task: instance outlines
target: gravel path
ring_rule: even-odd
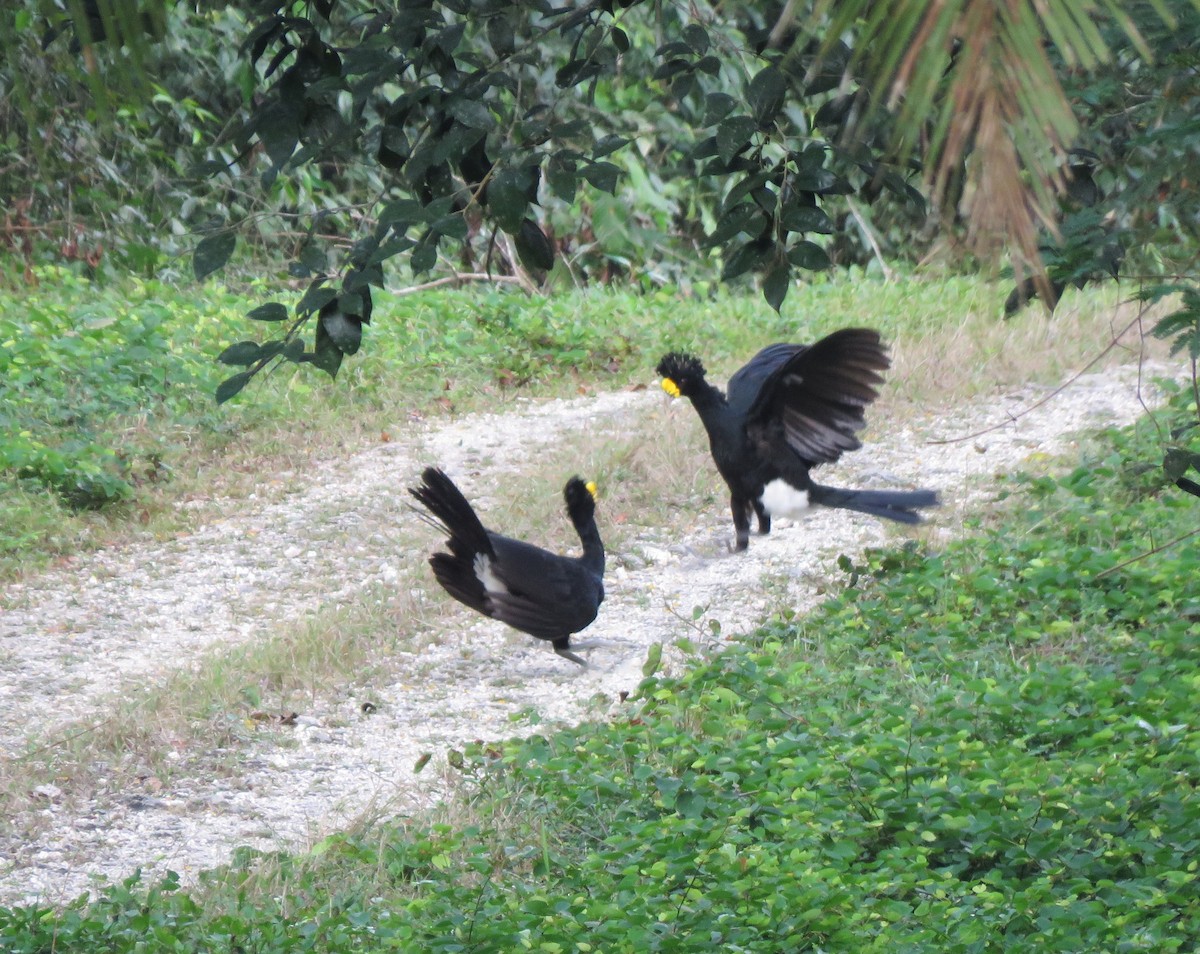
[[[752,537],[749,554],[729,555],[722,548],[732,529],[723,505],[688,515],[686,525],[639,538],[610,555],[606,603],[583,639],[601,642],[583,672],[522,635],[463,611],[427,581],[415,599],[430,622],[429,644],[395,653],[392,683],[369,689],[378,711],[360,711],[366,688],[349,684],[333,698],[316,700],[293,729],[254,739],[250,750],[236,753],[245,770],[239,778],[184,777],[159,790],[102,794],[83,805],[68,802],[52,787],[43,791],[43,828],[32,843],[0,846],[0,903],[68,900],[103,879],[120,879],[139,867],[152,874],[172,869],[187,878],[227,860],[234,846],[304,845],[369,813],[404,814],[429,804],[445,790],[444,777],[433,765],[418,776],[412,768],[420,754],[530,730],[520,714],[536,711],[542,727],[604,714],[639,683],[648,646],[694,633],[691,608],[701,605],[726,635],[745,631],[779,608],[806,609],[820,599],[838,554],[885,542],[899,531],[862,516],[822,510],[795,527],[784,522],[767,538]],[[323,604],[376,598],[429,550],[433,536],[409,511],[405,490],[429,461],[443,465],[487,515],[491,477],[528,463],[557,440],[621,433],[640,415],[691,416],[691,407],[643,390],[521,405],[503,415],[475,414],[297,474],[275,474],[276,501],[236,501],[228,516],[171,542],[106,550],[7,589],[0,604],[0,755],[23,750],[32,726],[48,735],[84,717],[101,718],[114,699],[159,683],[221,644],[238,645]],[[933,517],[935,535],[952,536],[988,486],[987,476],[1019,467],[1031,454],[1066,451],[1071,431],[1133,420],[1141,411],[1134,367],[1086,375],[1051,402],[1014,422],[969,441],[931,444],[1010,421],[1048,393],[1036,387],[913,420],[822,473],[824,482],[847,486],[898,482],[941,489],[945,505]]]

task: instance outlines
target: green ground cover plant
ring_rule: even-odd
[[[1196,785],[1200,737],[1194,703],[1200,665],[1200,543],[1194,535],[1148,552],[1195,529],[1196,501],[1171,487],[1162,471],[1138,463],[1184,415],[1177,410],[1126,431],[1105,433],[1065,475],[1017,477],[1000,486],[1001,505],[972,535],[941,550],[912,546],[842,559],[845,588],[807,617],[777,619],[679,679],[658,676],[650,659],[637,698],[611,720],[451,754],[465,782],[438,821],[391,822],[327,838],[306,855],[241,853],[232,865],[185,891],[172,878],[150,888],[131,878],[90,904],[0,911],[0,946],[17,954],[47,951],[729,951],[1187,951],[1200,939],[1200,798]]]
[[[210,376],[198,350],[220,339],[220,317],[200,309],[195,301],[162,286],[127,285],[111,290],[86,283],[61,270],[47,271],[42,288],[19,297],[6,295],[0,315],[0,360],[4,437],[0,467],[9,476],[33,481],[60,494],[67,505],[80,509],[94,508],[131,496],[138,471],[154,468],[156,455],[151,444],[125,432],[139,419],[147,423],[152,416],[177,429],[201,423],[214,427],[219,422],[199,398]],[[228,304],[214,301],[215,312]]]

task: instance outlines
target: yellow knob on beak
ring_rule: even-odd
[[[661,382],[661,386],[664,391],[673,398],[679,397],[681,393],[679,388],[673,380],[669,378],[664,378]]]

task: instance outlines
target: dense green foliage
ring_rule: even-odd
[[[171,879],[148,893],[134,878],[91,905],[0,911],[0,945],[15,954],[43,951],[260,951],[712,951],[844,950],[894,952],[1191,950],[1200,936],[1200,798],[1194,780],[1200,737],[1194,704],[1200,661],[1199,543],[1195,537],[1138,560],[1147,546],[1195,528],[1196,502],[1165,489],[1161,475],[1132,465],[1159,436],[1148,423],[1135,432],[1111,433],[1068,475],[1011,480],[1003,492],[1012,499],[1001,520],[938,552],[914,547],[843,560],[847,587],[808,617],[778,621],[678,680],[648,676],[626,714],[610,722],[473,750],[454,760],[474,782],[472,826],[392,827],[326,839],[309,857],[244,855],[201,888],[182,892]]]
[[[0,239],[32,262],[59,255],[98,270],[110,258],[148,274],[175,269],[179,250],[193,247],[195,274],[207,274],[231,260],[241,239],[268,246],[309,289],[271,312],[282,332],[274,343],[228,354],[243,366],[220,392],[227,399],[253,374],[281,360],[312,363],[332,373],[361,346],[386,269],[525,272],[559,282],[628,279],[643,285],[755,275],[768,303],[778,307],[800,276],[830,264],[923,260],[936,248],[973,267],[959,240],[977,232],[1023,230],[1015,261],[1034,264],[1038,223],[1058,217],[1060,228],[1041,233],[1047,281],[1022,283],[1011,300],[1014,308],[1034,293],[1054,300],[1065,286],[1123,273],[1191,284],[1199,139],[1195,125],[1198,0],[1035,6],[905,1],[891,18],[873,16],[870,3],[657,6],[637,1],[558,7],[498,0],[370,4],[357,0],[206,5],[147,2],[148,30],[128,0],[23,0],[0,13],[0,93],[0,192],[14,196]],[[1028,183],[1039,184],[1039,213],[1026,212]],[[932,182],[936,208],[927,218],[925,196]],[[921,37],[921,56],[908,55],[913,36]]]
[[[30,266],[49,263],[78,263],[94,276],[128,271],[150,278],[176,275],[180,254],[196,244],[191,233],[231,201],[247,217],[246,238],[253,241],[256,223],[274,231],[282,228],[279,218],[256,222],[250,215],[279,206],[290,197],[237,197],[193,175],[197,146],[217,137],[224,115],[239,108],[250,91],[251,74],[235,49],[241,19],[227,10],[185,15],[185,9],[172,10],[170,24],[147,50],[135,69],[129,51],[101,45],[82,53],[70,27],[44,47],[50,23],[36,12],[47,5],[31,1],[3,5],[0,28],[7,36],[0,64],[0,195],[5,196],[0,246]],[[135,96],[124,90],[117,78],[141,77]],[[83,67],[98,56],[103,68],[90,73]],[[96,101],[111,84],[112,98]]]

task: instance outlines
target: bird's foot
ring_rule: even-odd
[[[554,652],[562,657],[571,661],[585,668],[588,668],[588,663],[569,648],[565,647],[554,647]],[[589,648],[589,644],[578,644],[575,648],[585,649]]]

